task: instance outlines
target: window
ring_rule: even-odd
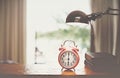
[[[27,64],[32,64],[36,63],[40,65],[43,65],[43,69],[46,65],[49,68],[48,66],[52,66],[56,67],[56,68],[60,66],[58,63],[58,58],[59,50],[58,50],[61,44],[66,40],[71,39],[69,40],[74,40],[78,46],[81,52],[82,51],[86,49],[89,49],[90,45],[89,46],[90,40],[90,33],[89,35],[90,27],[88,26],[79,26],[75,25],[69,26],[65,23],[66,16],[72,11],[76,10],[80,10],[87,13],[88,15],[91,11],[90,10],[90,0],[83,0],[85,1],[77,0],[27,0],[27,55],[26,53],[27,59]],[[35,57],[36,55],[36,51],[40,51],[39,52],[37,60]]]

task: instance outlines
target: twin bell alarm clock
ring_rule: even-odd
[[[60,65],[62,68],[63,69],[73,69],[78,65],[80,57],[79,59],[78,50],[79,52],[79,50],[75,44],[75,42],[71,40],[65,40],[64,42],[59,49],[60,52],[58,56],[58,61]]]

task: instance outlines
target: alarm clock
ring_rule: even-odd
[[[60,65],[62,68],[62,69],[66,68],[64,69],[74,69],[78,64],[80,59],[79,56],[78,52],[79,50],[75,44],[75,42],[71,40],[65,40],[64,42],[59,49],[60,52],[58,56],[58,61]]]

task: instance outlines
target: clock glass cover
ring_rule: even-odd
[[[67,52],[64,52],[60,54],[59,62],[61,66],[67,69],[70,69],[75,67],[78,63],[79,59],[77,58],[79,58],[77,54],[75,52],[69,51],[65,51]]]

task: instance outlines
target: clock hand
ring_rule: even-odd
[[[69,67],[69,60],[67,64]]]
[[[68,67],[69,65],[69,59],[70,61],[69,55],[69,51],[68,54]]]

